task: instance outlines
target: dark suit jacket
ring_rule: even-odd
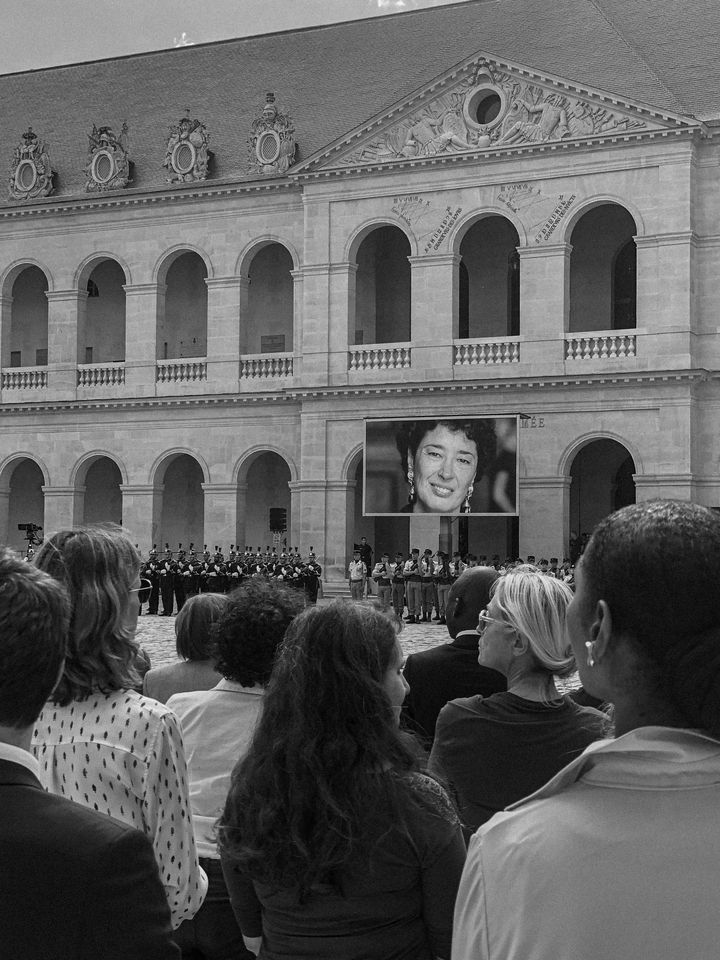
[[[449,700],[476,695],[488,696],[506,690],[506,678],[499,672],[478,664],[478,637],[464,635],[451,642],[419,653],[409,655],[405,663],[404,674],[410,688],[403,707],[406,728],[419,733],[431,743],[434,738],[437,718],[440,711]]]
[[[169,909],[150,841],[137,830],[69,800],[45,792],[37,778],[22,765],[0,759],[0,954],[4,960],[176,960],[181,956],[172,939]]]

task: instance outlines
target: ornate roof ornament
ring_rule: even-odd
[[[89,137],[88,161],[85,168],[87,192],[99,192],[124,188],[130,181],[130,162],[128,150],[128,126],[124,121],[120,136],[116,138],[110,126],[95,127],[95,123]]]
[[[257,109],[256,117],[251,126],[250,136],[248,140],[251,170],[264,175],[283,175],[295,161],[296,146],[293,127],[289,115],[280,113],[275,103],[274,93],[268,91],[265,104]]]
[[[175,125],[171,127],[166,149],[166,155],[163,164],[168,170],[167,182],[171,183],[203,180],[207,179],[209,158],[213,154],[208,150],[209,138],[205,125],[197,119],[191,120],[189,108],[185,116]]]
[[[54,172],[52,168],[46,145],[33,131],[29,126],[27,132],[22,135],[20,142],[15,149],[11,165],[9,183],[9,195],[12,199],[25,200],[48,196],[52,193]]]

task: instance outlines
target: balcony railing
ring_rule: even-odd
[[[125,368],[123,363],[111,363],[109,364],[87,364],[78,366],[77,377],[77,385],[82,387],[111,386],[122,385],[125,381]]]
[[[607,331],[598,331],[572,335],[565,337],[565,360],[600,360],[620,358],[630,358],[636,356],[636,334]]]
[[[159,361],[156,364],[156,382],[161,383],[192,382],[203,381],[207,379],[207,364],[205,358],[186,358],[188,359]]]
[[[3,370],[0,381],[0,385],[3,390],[16,389],[22,390],[29,389],[41,389],[47,387],[47,369],[43,367],[37,368],[24,367],[22,368],[14,368]]]
[[[506,337],[506,338],[454,341],[454,365],[458,366],[469,365],[473,366],[518,363],[520,359],[520,346],[519,337]]]
[[[293,354],[255,354],[242,357],[240,363],[240,379],[269,379],[293,376]]]
[[[378,370],[405,369],[411,367],[411,346],[406,343],[390,343],[366,345],[350,349],[348,353],[348,370]]]

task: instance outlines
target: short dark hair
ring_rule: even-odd
[[[400,454],[403,471],[406,479],[408,475],[408,468],[426,434],[441,426],[455,433],[462,433],[467,439],[475,444],[477,453],[477,469],[476,476],[479,480],[495,457],[497,445],[493,419],[474,418],[465,420],[455,419],[421,420],[404,422],[396,436],[396,446]]]
[[[0,548],[0,724],[19,729],[31,726],[40,714],[56,683],[65,656],[69,618],[69,601],[64,587],[54,579],[5,548]]]
[[[614,631],[632,643],[643,668],[645,687],[675,706],[690,721],[688,725],[720,733],[720,516],[708,508],[683,501],[653,500],[628,506],[605,518],[596,528],[580,561],[589,608],[603,598],[610,610]]]
[[[212,629],[211,633],[215,668],[226,678],[238,682],[243,686],[266,685],[270,677],[276,651],[289,625],[303,607],[303,602],[297,591],[286,586],[280,581],[254,577],[243,583],[229,595],[227,605]]]
[[[35,565],[65,585],[70,599],[71,609],[67,653],[62,676],[52,696],[53,702],[63,706],[85,699],[94,693],[137,688],[141,680],[135,665],[138,647],[134,639],[134,631],[126,622],[130,590],[139,573],[140,555],[126,532],[114,523],[60,531],[45,541],[34,560]]]
[[[201,661],[210,659],[212,655],[212,647],[210,639],[211,627],[218,619],[228,603],[228,595],[212,593],[203,593],[188,598],[177,615],[174,626],[176,635],[176,650],[179,657],[189,661]]]

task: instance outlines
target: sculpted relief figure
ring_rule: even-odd
[[[47,196],[52,193],[54,172],[52,168],[46,145],[29,126],[14,151],[9,180],[9,195],[11,199],[24,200]]]
[[[103,126],[99,128],[94,124],[91,132],[88,136],[89,142],[88,161],[84,170],[86,177],[86,192],[97,192],[125,187],[130,181],[130,162],[128,150],[129,144],[127,123],[123,123],[120,136],[116,137],[110,126]]]
[[[252,124],[248,144],[249,148],[250,166],[253,171],[265,175],[283,175],[295,161],[296,149],[295,132],[288,114],[280,113],[275,103],[274,93],[270,92],[266,96],[266,102]]]
[[[207,178],[210,153],[208,149],[209,137],[205,126],[197,119],[190,121],[189,111],[176,125],[171,127],[166,149],[166,155],[163,164],[169,173],[166,179],[168,183],[203,180]]]
[[[539,103],[526,100],[521,97],[512,104],[509,114],[524,114],[523,118],[509,125],[498,139],[499,144],[522,142],[531,143],[562,139],[570,135],[567,114],[568,101],[566,97],[560,94],[552,93]]]

